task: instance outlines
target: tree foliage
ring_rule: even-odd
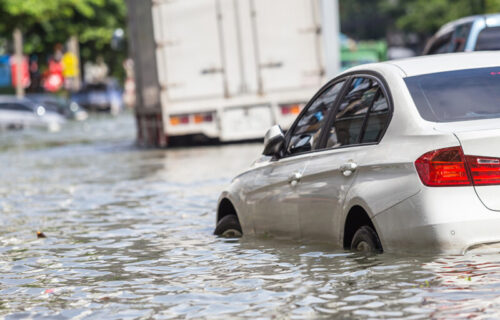
[[[398,29],[423,35],[429,35],[434,33],[439,27],[448,22],[466,16],[480,14],[500,12],[500,0],[340,0],[341,29],[351,37],[359,39],[374,39],[383,37],[388,28]]]
[[[389,16],[396,17],[396,27],[403,30],[428,35],[434,33],[439,27],[448,22],[462,17],[479,14],[492,13],[500,11],[500,0],[383,0],[378,2],[380,3],[380,9],[388,14]]]
[[[0,0],[0,37],[10,38],[14,28],[20,28],[24,36],[24,50],[26,54],[36,54],[43,58],[53,53],[55,44],[64,44],[73,35],[78,36],[82,60],[94,60],[99,56],[103,56],[108,64],[116,71],[122,71],[119,63],[126,54],[125,52],[114,52],[110,46],[114,30],[118,28],[125,28],[126,8],[123,0]]]

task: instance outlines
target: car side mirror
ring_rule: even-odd
[[[283,131],[279,125],[275,125],[269,129],[266,134],[264,138],[264,148],[263,155],[268,156],[273,156],[278,154],[284,143],[285,139]]]

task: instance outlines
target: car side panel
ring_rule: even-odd
[[[246,200],[247,204],[250,208],[254,220],[255,232],[258,234],[268,234],[280,237],[289,238],[300,238],[299,217],[299,208],[301,199],[295,188],[289,181],[290,176],[296,173],[303,174],[310,156],[306,154],[271,162],[255,170],[256,171],[255,182],[251,190],[247,193]]]
[[[249,170],[235,177],[227,189],[224,190],[220,195],[217,208],[219,208],[220,204],[223,199],[227,199],[231,202],[235,209],[244,235],[246,235],[255,233],[251,204],[248,200],[247,195],[254,186],[256,174],[256,170]],[[219,219],[219,212],[217,212],[217,219],[216,224]]]
[[[397,135],[390,131],[392,127],[389,127],[387,137],[384,141],[377,145],[365,147],[367,151],[366,155],[359,164],[357,176],[345,199],[343,207],[343,219],[339,226],[340,242],[343,238],[343,230],[349,210],[355,206],[362,206],[373,221],[377,215],[395,206],[409,198],[419,193],[424,186],[420,180],[413,162],[426,152],[441,148],[459,145],[458,141],[453,134],[442,134],[432,131],[415,135]],[[384,227],[384,230],[396,230],[400,227],[396,222]],[[379,230],[377,225],[374,221],[376,229],[384,246],[384,239],[387,235]],[[418,215],[418,208],[413,208],[411,213]]]
[[[316,239],[333,243],[339,238],[338,227],[342,214],[342,207],[343,201],[357,174],[356,170],[351,176],[346,176],[341,172],[340,167],[349,162],[357,163],[366,153],[364,147],[350,147],[319,152],[312,155],[309,163],[300,182],[296,187],[297,192],[300,196],[299,216],[301,232],[302,237],[306,239]]]

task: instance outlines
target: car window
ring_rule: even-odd
[[[333,108],[335,101],[343,86],[344,80],[333,85],[327,89],[309,105],[305,111],[301,116],[293,130],[287,149],[287,154],[295,154],[312,150],[318,143],[321,133],[321,129],[330,111]]]
[[[427,54],[431,55],[433,54],[437,54],[450,52],[450,48],[452,37],[452,33],[450,32],[436,39],[429,50]]]
[[[377,93],[376,98],[370,109],[369,113],[361,140],[361,143],[370,143],[379,141],[383,132],[387,125],[390,115],[390,111],[388,102],[386,98],[381,89],[379,89]]]
[[[0,103],[0,109],[3,110],[19,111],[26,112],[32,112],[32,110],[28,107],[20,104],[14,103]]]
[[[405,78],[405,82],[420,114],[423,119],[434,122],[448,122],[500,118],[500,111],[498,102],[500,101],[500,67],[494,67],[492,68],[486,68],[468,69],[427,74]]]
[[[457,26],[455,29],[453,37],[453,52],[463,52],[465,49],[466,42],[472,26],[472,23],[467,23]]]
[[[476,51],[493,50],[500,50],[500,27],[492,27],[490,28],[486,28],[481,31],[478,36],[475,49]]]
[[[359,143],[361,132],[365,119],[367,113],[374,100],[379,87],[378,83],[374,79],[362,77],[358,77],[353,79],[346,94],[343,98],[335,116],[334,122],[329,131],[326,146],[326,148],[334,148],[342,146],[350,145]]]

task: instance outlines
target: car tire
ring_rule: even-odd
[[[239,222],[237,216],[233,214],[229,214],[220,219],[215,228],[214,233],[216,235],[225,237],[230,238],[234,238],[241,237],[243,233]]]
[[[351,250],[361,252],[365,252],[380,253],[383,251],[378,235],[372,227],[366,225],[359,228],[354,235],[351,244]]]

